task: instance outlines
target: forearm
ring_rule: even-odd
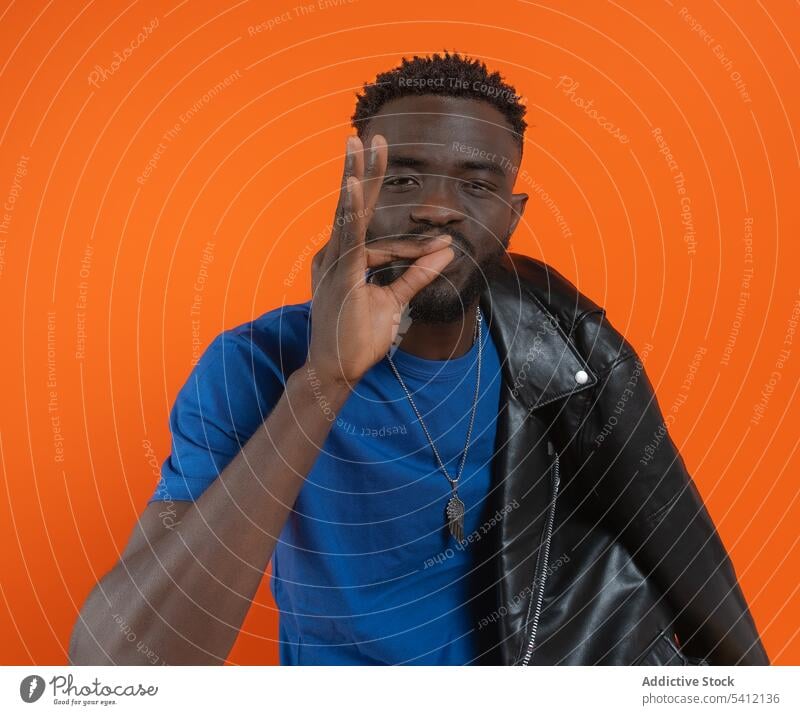
[[[350,393],[346,387],[318,385],[304,366],[288,378],[285,391],[263,426],[250,438],[241,451],[184,514],[179,523],[148,548],[141,549],[117,565],[92,594],[83,610],[90,632],[78,639],[85,647],[74,647],[73,662],[82,660],[81,651],[94,651],[88,660],[122,664],[147,663],[148,652],[169,664],[222,663],[232,647],[292,506],[332,426],[335,415]],[[119,623],[120,617],[137,636],[129,642]],[[92,636],[97,639],[107,655],[101,658]]]

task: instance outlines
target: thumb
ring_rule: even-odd
[[[452,247],[448,246],[416,259],[403,274],[388,286],[402,306],[408,303],[417,293],[434,280],[456,255]]]

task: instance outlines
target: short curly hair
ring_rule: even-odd
[[[354,113],[350,119],[359,137],[363,139],[368,130],[370,121],[388,101],[407,96],[432,94],[480,100],[489,103],[500,111],[508,121],[521,154],[523,149],[525,131],[527,124],[524,118],[526,109],[514,87],[505,82],[498,72],[489,72],[484,62],[455,53],[445,51],[443,56],[437,53],[430,56],[421,57],[416,55],[410,60],[403,58],[400,65],[388,71],[378,74],[374,82],[363,84],[363,92],[358,94]]]

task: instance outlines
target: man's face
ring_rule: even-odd
[[[364,143],[367,147],[373,135],[381,134],[388,143],[388,165],[374,213],[366,234],[366,242],[387,238],[414,240],[420,236],[450,234],[456,255],[442,273],[412,299],[410,317],[424,322],[445,323],[460,319],[465,309],[476,300],[505,253],[509,239],[524,209],[527,194],[511,194],[521,155],[507,120],[500,111],[484,101],[433,95],[422,95],[397,99],[387,102],[370,122]],[[402,274],[411,261],[399,259],[379,268],[372,279],[376,283],[387,286]]]

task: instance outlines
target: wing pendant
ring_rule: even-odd
[[[447,503],[446,512],[446,517],[449,530],[452,536],[460,543],[464,537],[464,521],[465,505],[455,493]]]

